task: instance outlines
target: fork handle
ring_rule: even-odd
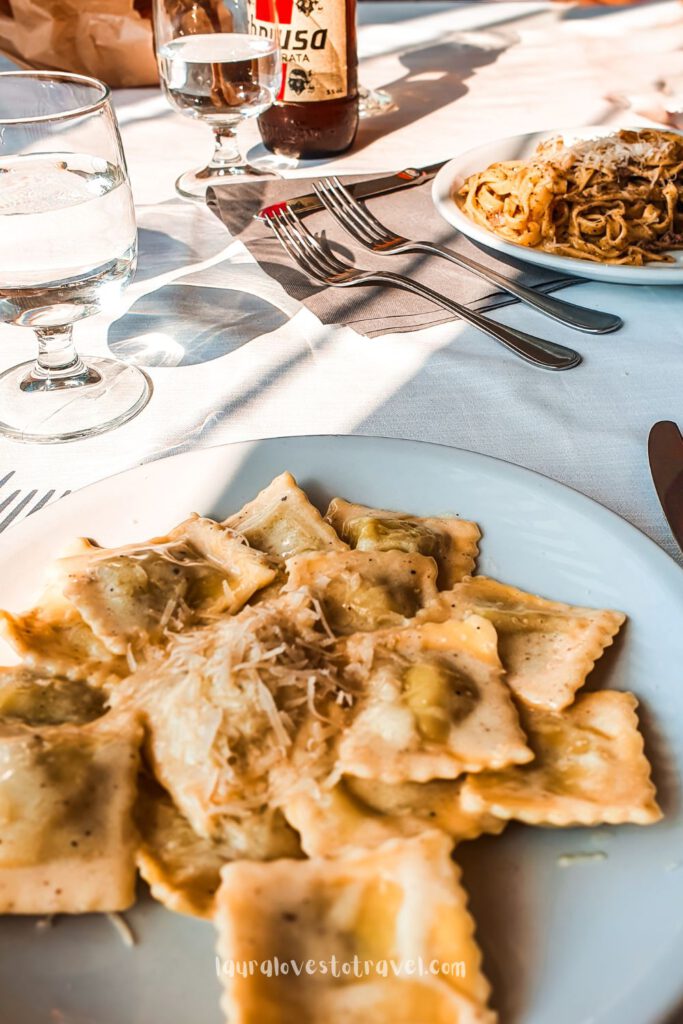
[[[623,326],[623,321],[618,316],[597,310],[586,308],[529,288],[510,280],[491,268],[487,268],[447,247],[424,241],[418,241],[410,244],[410,249],[440,256],[457,265],[465,268],[504,291],[516,297],[531,307],[568,326],[589,333],[602,334],[612,332]]]
[[[377,272],[365,278],[367,282],[373,279],[385,282],[428,299],[437,305],[459,316],[530,363],[547,369],[560,370],[573,368],[582,361],[579,353],[571,349],[553,342],[547,341],[495,322],[446,297],[424,285],[401,275],[388,272]]]

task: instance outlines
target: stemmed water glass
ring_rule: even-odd
[[[154,22],[155,44],[161,82],[167,99],[181,113],[205,121],[212,129],[214,136],[214,152],[208,166],[182,174],[176,183],[177,191],[185,198],[204,198],[208,186],[233,178],[269,173],[242,161],[236,139],[236,129],[242,120],[260,115],[271,106],[280,89],[282,70],[277,24],[276,0],[258,0],[258,17],[261,22],[270,22],[274,27],[268,36],[256,34],[253,16],[256,9],[252,0],[154,0]]]
[[[136,415],[148,401],[152,387],[143,371],[107,357],[79,358],[72,341],[72,324],[103,310],[114,310],[135,269],[137,249],[136,220],[124,156],[107,86],[93,78],[65,73],[12,71],[0,74],[0,321],[33,329],[39,341],[38,361],[15,366],[0,375],[0,433],[18,440],[48,442],[72,440],[111,429]]]

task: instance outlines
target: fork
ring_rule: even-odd
[[[412,240],[392,232],[352,196],[338,178],[334,177],[314,184],[315,191],[320,201],[348,233],[366,248],[377,254],[390,255],[412,252],[423,252],[442,257],[466,269],[549,317],[572,328],[589,333],[600,334],[612,332],[624,325],[618,316],[600,311],[586,308],[523,286],[453,250],[435,243]]]
[[[24,518],[43,508],[56,494],[56,489],[51,489],[46,492],[32,504],[38,494],[38,490],[34,489],[23,495],[20,489],[16,489],[7,496],[0,499],[0,516],[6,512],[5,517],[0,519],[0,534],[19,518]],[[15,471],[10,471],[0,479],[0,490],[10,481]],[[66,491],[58,496],[63,497],[71,491]]]
[[[323,247],[315,236],[311,234],[295,213],[285,206],[271,209],[266,221],[288,254],[309,276],[323,284],[334,287],[352,287],[380,283],[412,292],[459,316],[530,363],[547,369],[562,370],[577,366],[581,361],[580,354],[569,348],[535,337],[488,319],[422,284],[401,275],[382,271],[365,271],[343,261]]]

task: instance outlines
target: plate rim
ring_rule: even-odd
[[[5,535],[0,537],[0,564],[15,535],[31,532],[37,522],[40,526],[59,509],[78,501],[84,492],[91,492],[121,477],[141,475],[155,465],[176,460],[190,460],[199,453],[215,452],[241,445],[252,445],[271,441],[290,442],[331,439],[340,440],[379,441],[397,445],[427,446],[447,452],[454,452],[461,457],[485,460],[487,464],[503,466],[505,470],[522,473],[542,487],[556,493],[569,493],[574,501],[587,503],[585,508],[597,510],[598,515],[625,532],[626,539],[631,536],[648,547],[651,555],[660,562],[662,571],[668,573],[673,570],[672,579],[678,579],[683,586],[683,567],[651,537],[638,527],[607,506],[576,488],[541,472],[500,457],[438,442],[371,434],[342,434],[334,433],[280,435],[241,439],[160,456],[104,477],[78,488],[56,502],[39,510],[35,520],[33,515],[9,527]]]
[[[460,152],[445,163],[436,174],[431,187],[432,202],[439,215],[457,232],[495,252],[499,252],[529,264],[564,273],[580,279],[630,285],[673,286],[683,284],[683,265],[627,266],[582,260],[572,257],[562,256],[523,246],[502,238],[466,217],[451,197],[457,164],[487,148],[535,138],[539,141],[555,136],[565,134],[579,137],[604,136],[619,130],[637,130],[647,126],[578,125],[516,133],[487,140]],[[683,130],[666,129],[683,136]]]

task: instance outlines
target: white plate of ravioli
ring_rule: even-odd
[[[683,822],[679,787],[683,766],[683,573],[654,543],[604,508],[555,482],[498,460],[434,445],[376,438],[321,436],[240,443],[160,460],[79,491],[8,531],[0,541],[1,670],[0,677],[0,1015],[1,1024],[222,1024],[494,1024],[662,1024],[683,1000]]]
[[[518,135],[486,142],[455,157],[440,170],[432,185],[433,202],[441,216],[461,233],[492,250],[564,274],[617,284],[681,285],[683,281],[683,251],[681,247],[683,180],[683,132],[653,128],[615,129],[604,126],[585,126]],[[670,237],[671,248],[661,243]]]

